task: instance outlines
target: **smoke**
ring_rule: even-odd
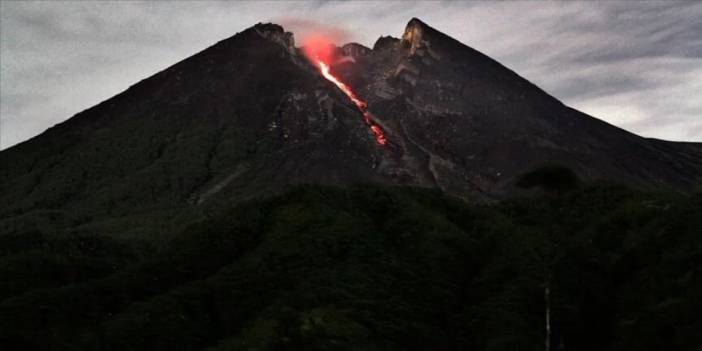
[[[340,26],[327,24],[305,19],[286,17],[281,17],[273,21],[274,23],[278,23],[284,27],[286,31],[293,32],[297,43],[304,43],[317,40],[317,38],[323,38],[333,44],[340,46],[353,40],[349,31]]]
[[[296,45],[302,48],[303,52],[308,60],[317,66],[320,61],[330,65],[345,59],[353,61],[352,57],[346,58],[338,47],[350,41],[351,36],[349,31],[342,27],[318,22],[312,20],[306,19],[287,17],[282,17],[272,21],[282,25],[286,31],[294,32]]]
[[[294,32],[296,42],[301,43],[302,50],[306,58],[319,69],[321,75],[334,84],[354,103],[362,114],[365,123],[373,135],[378,145],[385,146],[388,142],[384,131],[374,119],[368,108],[368,104],[357,95],[350,86],[345,83],[331,71],[331,66],[336,63],[347,61],[354,61],[353,57],[343,55],[337,47],[349,42],[351,37],[348,31],[338,26],[328,25],[305,19],[289,18],[280,18],[273,22],[280,23],[286,31]]]

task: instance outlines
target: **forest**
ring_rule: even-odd
[[[108,226],[77,226],[68,221],[63,227],[34,225],[0,236],[0,343],[4,349],[103,350],[333,350],[700,350],[702,333],[702,194],[646,192],[608,184],[577,184],[566,181],[532,196],[518,197],[492,204],[471,203],[430,189],[360,185],[345,188],[314,185],[297,185],[281,195],[253,200],[188,217],[192,220],[164,241],[109,234]],[[521,183],[526,186],[538,184],[533,175]]]

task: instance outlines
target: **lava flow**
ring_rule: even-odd
[[[334,46],[327,40],[322,37],[313,37],[306,40],[304,47],[306,56],[311,60],[313,64],[317,65],[323,77],[336,85],[340,90],[346,94],[349,98],[357,107],[362,114],[364,118],[365,123],[373,134],[377,143],[383,146],[387,145],[387,139],[381,127],[373,120],[372,116],[368,110],[368,106],[366,102],[357,96],[351,88],[337,77],[332,74],[330,70],[330,63],[333,57],[333,50]]]

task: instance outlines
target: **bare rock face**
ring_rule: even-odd
[[[373,49],[376,52],[387,48],[391,48],[395,46],[400,40],[391,36],[381,36],[375,43]]]
[[[469,194],[490,198],[497,198],[514,193],[514,182],[518,176],[545,163],[557,163],[569,166],[585,180],[605,180],[643,187],[663,187],[688,191],[698,186],[702,168],[702,155],[689,143],[674,143],[642,138],[565,106],[559,101],[497,62],[434,29],[417,19],[412,19],[408,24],[401,40],[381,36],[372,51],[352,67],[348,65],[337,67],[338,72],[369,100],[369,108],[389,131],[389,138],[399,146],[410,166],[403,167],[413,182],[426,186],[434,186],[456,194]]]
[[[273,42],[277,43],[286,49],[288,53],[292,55],[296,55],[296,50],[295,46],[293,33],[289,32],[285,32],[283,28],[276,24],[268,23],[264,24],[260,23],[253,27],[256,32],[263,37]]]
[[[352,57],[356,60],[369,54],[372,50],[360,44],[356,43],[349,43],[342,46],[342,51],[344,55]]]
[[[478,200],[498,199],[512,193],[517,176],[547,162],[567,165],[585,180],[607,180],[643,187],[666,187],[688,192],[698,185],[702,170],[702,149],[699,144],[644,139],[570,108],[495,61],[413,18],[400,38],[380,37],[372,49],[351,42],[337,50],[342,55],[353,59],[341,60],[331,69],[368,102],[369,111],[388,136],[388,146],[377,145],[356,106],[298,52],[292,34],[275,24],[258,24],[140,82],[124,92],[81,113],[34,138],[0,153],[1,218],[13,218],[27,212],[61,209],[83,213],[119,213],[171,206],[205,206],[274,193],[293,183],[316,183],[340,185],[359,183],[399,184],[438,188],[455,195]]]

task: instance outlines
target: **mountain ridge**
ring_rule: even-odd
[[[14,191],[2,195],[4,218],[39,209],[72,208],[103,213],[128,212],[135,206],[172,206],[243,199],[274,194],[290,184],[309,183],[344,185],[359,183],[395,184],[438,188],[454,195],[479,201],[494,201],[519,191],[514,185],[518,176],[544,163],[560,163],[570,167],[586,181],[614,181],[645,188],[664,187],[688,193],[698,187],[702,169],[702,154],[699,144],[656,141],[643,138],[570,108],[498,62],[416,19],[411,19],[401,39],[380,36],[372,49],[354,45],[338,47],[339,55],[356,54],[354,60],[335,63],[331,69],[367,100],[370,113],[388,133],[391,148],[378,147],[349,99],[321,75],[295,45],[293,34],[276,24],[258,24],[228,38],[131,86],[124,92],[79,113],[38,136],[0,152],[0,162],[9,166],[0,171],[0,186]]]

